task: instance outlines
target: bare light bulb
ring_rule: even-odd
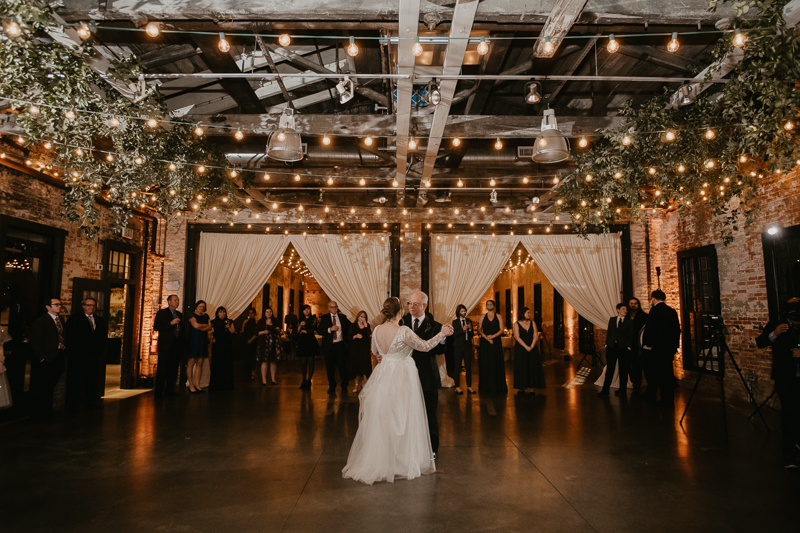
[[[365,138],[364,143],[367,146],[371,146],[373,143],[373,139],[369,136]]]
[[[733,39],[733,45],[739,48],[745,47],[746,40],[746,36],[742,33],[740,29],[736,29]]]
[[[349,38],[350,40],[348,47],[347,45],[346,51],[349,56],[354,57],[358,55],[359,51],[359,47],[355,44],[353,35]]]
[[[500,150],[503,148],[503,144],[499,137],[498,137],[494,145],[494,146],[496,150]]]
[[[452,141],[452,145],[455,147],[456,147],[460,146],[461,142],[462,141],[458,138],[454,138]]]
[[[153,38],[157,37],[160,33],[160,29],[158,23],[154,22],[151,22],[146,25],[145,30],[148,36]]]
[[[241,141],[242,140],[244,136],[243,132],[240,129],[235,132],[234,136],[237,141]]]
[[[586,136],[582,136],[578,144],[581,148],[585,148],[588,144],[588,142],[585,137]]]
[[[486,42],[485,37],[481,37],[480,43],[478,44],[477,49],[478,54],[482,56],[486,55],[488,53],[489,49],[488,43]]]
[[[417,37],[413,46],[412,47],[412,52],[415,57],[419,57],[423,52],[423,48],[420,42],[419,41],[419,37]]]
[[[327,146],[331,144],[331,139],[326,135],[325,135],[322,140],[323,144]]]
[[[615,38],[613,34],[610,34],[608,43],[607,47],[607,51],[610,53],[614,53],[618,51],[620,47],[619,43]]]
[[[554,45],[550,40],[550,36],[545,36],[544,44],[543,49],[545,54],[550,55],[554,53],[555,49]]]
[[[279,37],[278,41],[280,45],[284,47],[289,46],[290,42],[291,44],[291,39],[289,35],[287,34],[283,34]]]
[[[221,52],[226,53],[230,51],[230,43],[227,41],[224,33],[220,33],[220,39],[218,43],[218,48]]]
[[[409,149],[412,150],[416,150],[417,146],[417,143],[413,137],[412,137],[409,142],[408,145]]]
[[[677,39],[677,32],[673,32],[672,37],[667,46],[667,50],[668,52],[675,53],[679,48],[680,44]]]

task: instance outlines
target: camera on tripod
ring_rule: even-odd
[[[717,344],[724,339],[727,332],[722,316],[708,314],[704,314],[702,317],[702,330],[704,343],[709,344]]]

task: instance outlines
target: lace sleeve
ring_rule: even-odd
[[[415,350],[423,352],[428,352],[437,346],[446,336],[441,332],[429,340],[425,341],[419,338],[411,329],[404,325],[402,333],[402,341],[408,346]]]

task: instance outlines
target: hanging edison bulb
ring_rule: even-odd
[[[453,140],[452,138],[452,144],[455,148],[456,147],[460,146],[461,142],[462,141],[458,138],[454,138]]]
[[[545,36],[544,41],[543,49],[544,53],[548,55],[552,55],[554,53],[555,49],[554,45],[551,41],[549,36]]]
[[[408,144],[408,148],[411,150],[416,150],[417,148],[417,144],[416,140],[412,137],[409,142]]]
[[[226,53],[230,51],[230,43],[227,41],[224,33],[219,34],[220,38],[218,44],[218,48],[221,52]]]
[[[5,25],[5,31],[8,36],[13,38],[21,35],[21,28],[16,22],[12,21]]]
[[[369,136],[367,136],[364,141],[364,144],[367,146],[371,146],[373,143],[373,139]]]
[[[244,135],[240,128],[235,132],[234,136],[237,141],[241,141],[243,139]]]
[[[704,135],[704,136],[707,140],[711,140],[715,138],[716,135],[713,129],[709,128],[708,128]]]
[[[671,40],[668,42],[667,49],[668,52],[675,53],[679,48],[680,44],[677,38],[677,32],[673,32],[672,35]]]
[[[420,42],[419,37],[417,37],[416,36],[414,45],[412,47],[412,52],[415,57],[419,57],[423,52],[423,48]]]
[[[742,33],[740,29],[736,28],[733,39],[733,44],[735,47],[742,48],[746,43],[746,36]]]
[[[158,22],[151,22],[146,25],[145,30],[148,36],[154,38],[159,36],[160,32],[160,28]]]
[[[588,143],[587,138],[586,140],[585,136],[582,136],[578,143],[581,148],[583,148],[587,147]]]
[[[91,32],[88,26],[84,23],[83,23],[78,27],[77,31],[78,35],[83,39],[87,39],[91,36]]]
[[[503,144],[499,137],[498,137],[495,142],[494,146],[496,150],[500,150],[503,148]]]
[[[349,44],[346,49],[346,52],[349,56],[354,57],[358,55],[359,51],[359,47],[355,44],[353,36],[349,36]]]
[[[615,38],[613,34],[610,34],[608,39],[607,50],[610,53],[614,53],[618,51],[620,47],[619,43]]]
[[[329,136],[326,133],[323,138],[322,140],[323,144],[327,146],[331,144],[331,140]]]
[[[485,37],[481,37],[480,42],[477,47],[477,52],[482,56],[486,55],[488,53],[489,49],[488,43],[486,41]]]

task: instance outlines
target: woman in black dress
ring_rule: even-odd
[[[348,334],[349,338],[348,375],[353,377],[355,385],[353,391],[355,393],[362,389],[366,384],[368,378],[372,372],[371,345],[371,328],[365,311],[360,311],[357,316],[356,322],[349,328]],[[359,387],[359,378],[361,378],[361,384]]]
[[[315,358],[319,355],[320,351],[319,345],[315,335],[317,327],[317,317],[311,313],[311,307],[307,304],[302,306],[298,332],[298,340],[297,355],[300,359],[301,363],[302,378],[301,389],[311,389],[311,382],[315,368]]]
[[[213,342],[211,362],[209,390],[230,390],[234,389],[233,376],[233,336],[235,332],[233,322],[227,318],[227,310],[223,307],[219,307],[216,311],[216,318],[210,322],[213,329]]]
[[[208,358],[208,345],[209,343],[208,332],[212,329],[209,323],[209,318],[206,312],[206,303],[201,300],[194,305],[194,311],[189,320],[190,325],[189,336],[189,347],[187,369],[188,388],[191,393],[199,393],[206,392],[200,387],[200,383],[204,361]]]
[[[500,337],[503,332],[503,322],[495,311],[496,306],[494,300],[487,300],[486,305],[487,312],[481,319],[479,323],[481,336],[479,348],[479,384],[480,392],[492,392],[507,393],[508,389],[505,376],[505,369],[503,349]]]
[[[278,321],[273,315],[273,310],[269,307],[265,307],[262,319],[259,320],[256,327],[256,333],[258,337],[258,354],[257,359],[260,365],[262,380],[262,385],[268,385],[267,378],[267,371],[269,367],[271,379],[270,384],[276,385],[275,377],[276,373],[278,356],[281,354],[281,326]]]
[[[521,312],[519,320],[514,325],[514,337],[516,341],[514,353],[514,388],[518,389],[519,395],[529,392],[535,395],[535,388],[546,389],[541,358],[538,346],[539,336],[537,327],[531,316],[530,308],[524,307]]]

